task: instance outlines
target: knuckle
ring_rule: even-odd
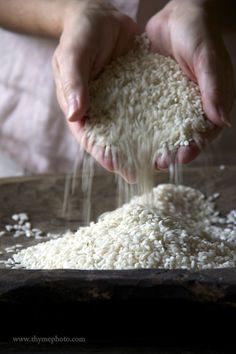
[[[66,96],[67,97],[72,94],[73,90],[74,92],[75,85],[68,79],[64,79],[62,83],[62,85],[64,93]]]
[[[58,47],[54,52],[54,54],[53,54],[51,62],[54,73],[55,72],[59,71],[58,56]]]
[[[64,98],[63,93],[62,93],[60,88],[57,88],[56,93],[58,102],[61,109],[64,113],[65,114],[66,114],[67,108],[67,106]]]

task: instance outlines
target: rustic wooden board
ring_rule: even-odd
[[[4,269],[1,265],[0,274],[0,302],[5,303],[24,303],[30,300],[47,303],[73,301],[106,301],[121,299],[152,299],[175,298],[184,300],[216,302],[232,306],[236,305],[236,269],[212,270],[201,272],[194,272],[179,270],[170,271],[162,270],[103,271],[52,270],[48,271],[37,271]],[[68,211],[63,212],[63,205],[65,181],[65,176],[38,176],[6,179],[0,180],[0,231],[4,228],[5,224],[11,223],[11,214],[21,212],[28,212],[33,226],[48,232],[63,232],[68,229],[76,230],[82,223],[82,206],[84,197],[80,189],[81,177],[77,177],[77,186],[74,194],[70,199]],[[236,207],[236,191],[235,187],[236,175],[236,167],[229,166],[222,170],[218,167],[185,168],[183,179],[184,184],[198,188],[208,195],[218,191],[221,195],[217,203],[223,214]],[[94,220],[103,212],[114,209],[116,204],[116,191],[115,180],[112,174],[98,172],[94,179],[92,195],[92,219]],[[35,240],[22,237],[15,239],[9,234],[0,237],[0,251],[4,252],[5,247],[20,243],[27,246],[40,242]],[[157,178],[158,183],[168,182],[168,175],[164,173],[158,173]],[[1,259],[9,258],[9,254],[0,255]]]
[[[0,300],[3,302],[11,302],[15,304],[21,303],[26,304],[31,302],[40,303],[64,304],[69,303],[95,301],[116,301],[120,300],[127,301],[146,300],[151,301],[156,299],[161,301],[165,299],[204,302],[223,303],[230,306],[236,305],[236,269],[222,269],[208,270],[197,272],[182,270],[167,270],[139,269],[141,270],[99,271],[69,270],[1,270],[0,283]]]

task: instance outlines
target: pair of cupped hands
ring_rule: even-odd
[[[86,1],[77,8],[76,3],[69,10],[65,19],[61,37],[53,58],[53,67],[58,101],[67,119],[68,125],[76,139],[82,146],[90,154],[105,168],[122,175],[122,171],[117,170],[113,164],[112,155],[104,155],[105,149],[95,143],[90,145],[84,134],[83,126],[89,106],[89,81],[95,79],[104,67],[113,59],[128,52],[132,46],[134,38],[137,33],[137,25],[133,20],[102,0]],[[151,44],[151,48],[154,52],[173,57],[187,76],[198,84],[200,89],[203,107],[206,117],[214,124],[214,128],[205,133],[203,141],[210,141],[215,138],[224,127],[230,126],[229,115],[234,99],[234,83],[231,63],[219,32],[215,28],[204,7],[203,2],[184,0],[172,0],[159,12],[150,19],[146,26],[146,32]],[[189,146],[178,148],[177,159],[179,163],[188,163],[198,155],[200,148],[194,143]],[[164,169],[168,167],[168,160],[164,157],[159,157],[156,163],[156,169]]]

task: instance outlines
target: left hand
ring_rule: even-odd
[[[210,141],[217,136],[224,126],[230,126],[229,121],[229,113],[232,107],[234,99],[234,86],[232,65],[220,34],[216,30],[210,20],[204,5],[204,1],[195,0],[191,1],[187,0],[173,0],[168,3],[166,7],[151,18],[147,24],[146,31],[151,43],[152,50],[164,55],[173,57],[187,76],[198,84],[201,92],[203,108],[206,116],[215,126],[213,130],[206,132],[203,137],[205,142]],[[181,163],[187,163],[194,159],[200,151],[195,143],[188,147],[179,147],[177,154],[177,160]],[[162,169],[168,167],[169,162],[164,157],[160,157],[156,163],[156,167]]]
[[[89,80],[94,79],[111,60],[126,53],[132,46],[137,29],[136,23],[131,18],[120,12],[108,3],[101,0],[72,0],[67,2],[68,6],[63,23],[62,32],[58,46],[54,54],[53,61],[54,76],[56,84],[58,101],[67,118],[67,122],[78,143],[94,158],[106,169],[117,173],[124,174],[119,168],[111,152],[107,153],[105,147],[101,146],[87,138],[84,132],[84,124],[89,105]]]

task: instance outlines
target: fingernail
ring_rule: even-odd
[[[229,121],[228,116],[228,115],[222,107],[219,107],[218,110],[217,110],[221,120],[223,124],[224,125],[230,128],[232,127],[232,126]]]
[[[232,128],[232,126],[230,122],[224,119],[226,118],[222,117],[222,119],[221,117],[222,121],[227,127]]]
[[[79,107],[79,101],[77,97],[73,95],[69,97],[67,101],[68,103],[68,108],[67,119],[70,121],[75,121],[75,119],[74,115],[78,109]]]

